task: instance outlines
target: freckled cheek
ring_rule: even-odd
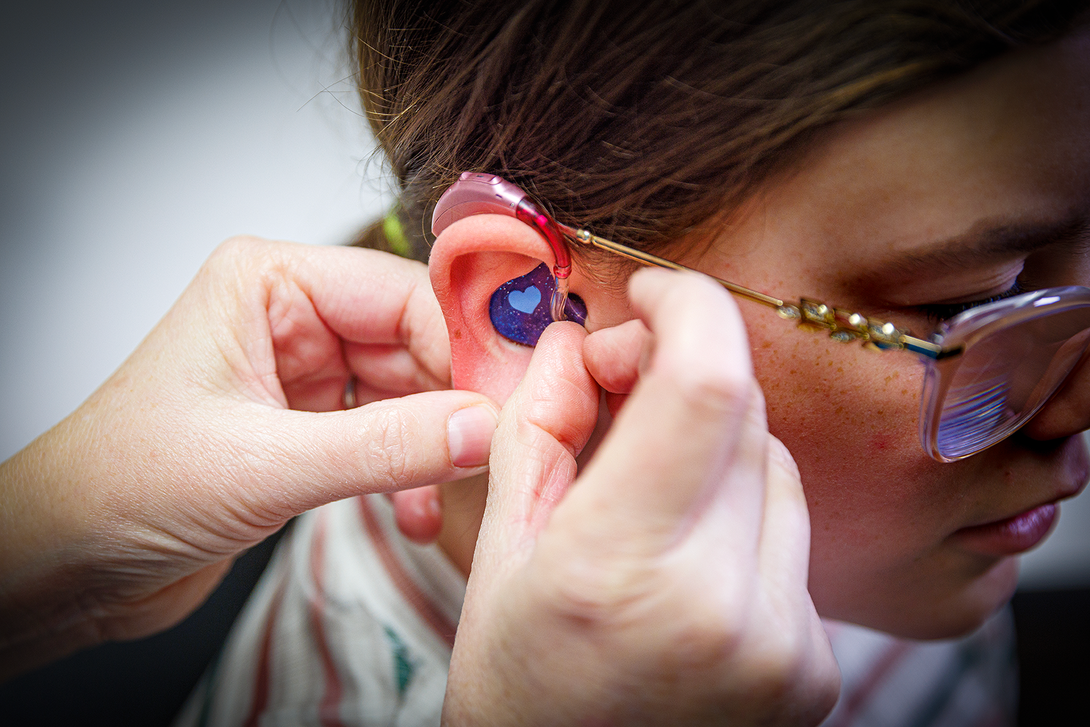
[[[770,431],[784,442],[800,467],[811,523],[810,591],[825,612],[851,618],[869,617],[866,608],[897,610],[907,597],[898,584],[922,582],[943,570],[942,545],[951,530],[950,513],[957,512],[960,489],[919,446],[917,420],[923,367],[904,354],[873,352],[788,330],[782,337],[752,335],[754,370],[765,394]]]
[[[789,445],[788,438],[806,450],[829,451],[847,462],[901,457],[923,452],[918,443],[918,410],[923,367],[902,354],[874,352],[862,349],[858,344],[836,344],[815,333],[811,338],[788,330],[786,336],[754,340],[753,355],[755,371],[766,397],[770,428]]]
[[[919,445],[917,423],[922,367],[903,354],[872,352],[855,345],[836,344],[816,334],[809,338],[789,330],[781,337],[756,338],[753,348],[755,372],[765,394],[770,431],[784,442],[795,458],[803,478],[816,541],[829,537],[846,546],[871,545],[888,536],[892,525],[927,507],[926,496],[916,490],[927,486],[925,471],[933,464]]]

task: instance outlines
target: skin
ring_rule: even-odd
[[[503,403],[489,461],[490,480],[446,486],[440,545],[471,576],[449,678],[445,718],[452,724],[658,723],[806,724],[818,722],[835,700],[838,675],[817,612],[905,634],[939,637],[969,630],[1006,599],[1015,581],[1015,559],[990,553],[963,528],[1001,520],[1076,492],[1087,477],[1087,455],[1075,434],[1090,425],[1090,366],[1081,366],[1061,394],[1018,437],[957,465],[937,465],[920,452],[914,430],[920,367],[904,355],[880,357],[794,332],[763,309],[743,308],[705,278],[657,271],[638,274],[626,298],[574,274],[572,286],[592,311],[587,334],[570,324],[550,328],[535,351],[497,339],[482,304],[498,286],[550,257],[537,234],[514,219],[485,216],[455,222],[436,242],[429,273],[448,328],[454,384],[481,392],[438,392],[390,404],[374,399],[443,385],[435,302],[417,295],[416,274],[383,257],[240,240],[221,248],[157,330],[85,406],[0,468],[5,493],[0,677],[102,639],[133,637],[165,627],[196,605],[238,552],[296,513],[342,497],[459,478],[481,466],[493,424],[489,399]],[[1085,138],[1090,54],[1085,31],[1048,48],[1012,55],[967,76],[830,131],[796,170],[766,185],[736,214],[712,249],[683,261],[708,272],[782,295],[809,295],[918,328],[927,324],[917,307],[1000,294],[1022,272],[1027,288],[1082,282],[1090,147]],[[968,257],[964,237],[998,225],[1072,226],[1082,231],[1035,251]],[[423,540],[436,533],[427,491],[398,498],[399,523]],[[304,413],[338,408],[349,373],[367,405],[351,412]],[[599,386],[618,419],[605,437]],[[480,410],[458,437],[458,412]]]
[[[1090,240],[1090,35],[1085,32],[1047,48],[1020,53],[835,130],[791,175],[766,188],[727,237],[695,265],[710,273],[789,297],[802,295],[885,318],[926,335],[935,325],[913,308],[930,304],[985,299],[1009,289],[1019,274],[1026,289],[1088,283],[1090,275],[1085,249]],[[754,306],[744,306],[757,375],[768,402],[770,429],[788,446],[802,471],[813,527],[810,590],[822,614],[910,636],[939,638],[972,628],[1009,598],[1016,584],[1017,558],[983,553],[956,533],[963,527],[999,520],[1076,493],[1088,477],[1086,446],[1076,434],[1090,422],[1075,411],[1046,430],[1031,428],[978,455],[953,464],[937,464],[920,449],[917,424],[923,367],[906,354],[882,355],[799,335]],[[1062,227],[1070,219],[1082,225],[1072,238],[1050,232],[1040,250],[974,256],[969,250],[982,231],[1009,226]],[[958,250],[956,263],[926,257],[940,247]]]
[[[113,376],[76,411],[0,467],[0,680],[101,641],[137,638],[167,628],[201,604],[240,552],[268,536],[296,514],[340,498],[465,477],[484,468],[497,412],[490,401],[468,391],[446,391],[449,356],[441,320],[422,265],[370,250],[325,248],[236,237],[220,246],[164,319]],[[341,412],[345,383],[354,376],[358,408]]]
[[[445,724],[657,724],[815,725],[835,703],[839,675],[824,630],[806,590],[809,530],[801,482],[787,450],[767,432],[763,403],[745,347],[735,346],[744,326],[731,297],[705,277],[654,270],[639,272],[631,282],[632,301],[639,321],[589,334],[570,323],[550,327],[540,339],[525,374],[502,410],[491,453],[489,491],[451,662],[443,715]],[[635,382],[640,379],[590,463],[576,474],[576,453],[588,451],[599,413],[599,387]],[[674,311],[687,314],[679,326]]]
[[[924,336],[936,326],[920,306],[981,300],[1007,291],[1018,277],[1025,289],[1089,283],[1090,271],[1083,252],[1090,239],[1090,34],[1084,29],[1051,46],[1012,53],[967,74],[830,129],[795,168],[766,184],[731,218],[712,247],[674,259],[707,273],[786,298],[808,297],[889,320]],[[769,431],[787,445],[801,472],[812,527],[809,590],[820,614],[907,636],[932,639],[970,632],[1009,598],[1017,581],[1017,557],[987,551],[961,529],[996,522],[1077,493],[1087,480],[1090,464],[1079,432],[1090,425],[1085,393],[1089,366],[1081,366],[1061,393],[1030,425],[1006,442],[953,465],[936,463],[921,449],[917,427],[923,367],[911,354],[871,352],[794,330],[763,306],[741,303],[755,371],[766,401]],[[442,547],[468,573],[485,494],[483,483],[476,488],[445,489]],[[609,330],[635,317],[631,303],[575,274],[571,288],[589,304],[589,331]],[[499,340],[461,355],[453,338],[455,379],[491,356],[524,370],[529,356]],[[973,251],[995,229],[1033,228],[1034,250]],[[503,403],[511,390],[470,374],[464,383]],[[508,238],[508,249],[536,259],[551,259],[524,238]],[[626,394],[639,374],[619,372],[608,388]],[[438,286],[452,335],[473,312],[453,320]],[[492,292],[499,284],[489,278],[473,296]],[[497,276],[516,274],[491,258]],[[647,343],[637,333],[622,350]]]

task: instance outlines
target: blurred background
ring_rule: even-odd
[[[46,3],[0,3],[0,402],[0,460],[6,459],[72,411],[117,368],[174,302],[212,250],[230,235],[245,233],[316,244],[342,244],[366,222],[382,216],[392,199],[362,119],[347,60],[337,0],[109,0],[97,3],[53,0]],[[230,577],[202,609],[176,629],[143,641],[102,646],[0,685],[0,725],[167,725],[219,646],[272,548],[269,542],[238,560]]]
[[[3,110],[0,116],[0,351],[0,460],[11,455],[79,405],[123,360],[175,300],[215,245],[239,232],[319,244],[342,243],[365,222],[380,216],[388,202],[345,61],[344,37],[335,0],[192,0],[172,3],[125,0],[96,3],[4,3],[0,16]]]
[[[0,8],[0,77],[3,85],[0,142],[0,458],[5,460],[74,409],[116,368],[162,316],[218,243],[237,232],[325,245],[342,243],[392,203],[389,180],[362,121],[346,58],[340,8],[334,0],[189,0],[183,3],[125,0],[91,3],[57,0],[47,3],[4,3]],[[97,714],[96,701],[118,700],[109,690],[141,673],[159,674],[176,667],[185,679],[196,678],[208,657],[202,652],[183,664],[165,664],[162,653],[174,653],[196,633],[225,630],[263,561],[261,552],[240,563],[238,592],[216,594],[204,621],[148,644],[143,652],[107,647],[0,687],[0,723],[53,724],[59,710],[82,723],[156,723],[146,712]],[[1025,559],[1021,601],[1043,609],[1048,593],[1085,593],[1090,586],[1090,497],[1064,504],[1058,532]],[[174,698],[143,686],[124,697],[134,711],[144,702],[170,715]]]

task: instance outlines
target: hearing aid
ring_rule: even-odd
[[[555,221],[518,187],[495,175],[466,172],[438,200],[432,216],[432,233],[437,236],[455,221],[477,214],[499,214],[514,217],[534,228],[549,245],[555,259],[551,274],[545,263],[524,275],[507,282],[494,293],[490,301],[490,316],[496,331],[509,340],[529,346],[535,345],[544,328],[553,321],[572,320],[582,325],[586,318],[586,305],[574,295],[569,300],[568,281],[571,271],[571,260],[566,241]]]
[[[492,294],[489,309],[490,318],[497,333],[510,341],[533,347],[547,326],[556,320],[552,314],[551,303],[555,294],[556,282],[547,265],[543,263],[528,273],[505,283]],[[570,294],[564,302],[564,317],[559,320],[570,320],[584,326],[586,319],[586,306],[578,296]]]

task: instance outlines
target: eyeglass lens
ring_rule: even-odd
[[[959,459],[979,451],[1007,437],[1032,417],[1057,390],[1085,352],[1090,341],[1090,311],[1084,307],[1029,318],[986,335],[966,350],[946,392],[937,433],[937,446],[940,454],[949,459]]]

